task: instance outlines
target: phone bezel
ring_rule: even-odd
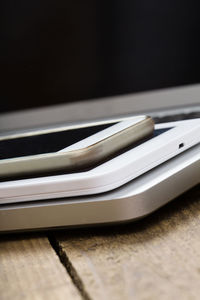
[[[68,169],[74,171],[73,169],[80,170],[105,159],[105,157],[109,156],[132,143],[153,133],[154,123],[150,117],[146,116],[131,116],[133,117],[121,118],[116,121],[114,120],[110,120],[92,123],[88,122],[82,125],[58,127],[51,130],[40,130],[10,135],[1,137],[0,141],[4,141],[36,136],[40,136],[53,133],[90,127],[101,125],[114,124],[107,128],[99,131],[59,151],[48,153],[36,154],[3,159],[0,160],[0,176],[5,178],[7,176],[18,176],[26,174],[46,172],[62,170],[64,171]]]

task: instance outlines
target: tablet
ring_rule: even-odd
[[[98,195],[47,200],[8,204],[0,204],[0,233],[11,231],[49,229],[67,227],[71,227],[128,222],[133,221],[146,216],[194,186],[200,183],[200,145],[197,145],[171,159],[159,166],[135,179],[123,186],[113,191]]]
[[[155,125],[155,136],[149,140],[118,156],[86,172],[58,175],[11,181],[0,182],[0,203],[7,203],[29,201],[47,199],[85,195],[96,194],[112,190],[120,186],[141,175],[200,142],[200,119],[174,122],[159,124]]]

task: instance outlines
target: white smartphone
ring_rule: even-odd
[[[0,182],[0,204],[16,202],[31,201],[83,195],[97,194],[112,190],[143,174],[148,171],[199,143],[200,143],[200,119],[189,120],[159,124],[155,125],[154,135],[151,139],[112,159],[100,165],[85,172],[52,176],[40,177],[36,178],[10,181]]]
[[[6,232],[30,230],[52,229],[66,227],[71,227],[118,223],[134,221],[151,213],[181,194],[200,183],[200,144],[187,150],[134,180],[119,188],[109,192],[98,195],[39,201],[5,204],[0,204],[0,233]]]
[[[152,135],[154,128],[154,123],[151,117],[145,116],[135,116],[133,117],[123,118],[116,120],[111,120],[61,127],[45,130],[40,130],[32,131],[10,135],[0,137],[0,178],[16,176],[28,176],[48,172],[80,171],[85,168],[96,164],[108,158],[129,145]]]

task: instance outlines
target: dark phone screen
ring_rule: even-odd
[[[39,135],[24,138],[12,139],[4,141],[0,141],[0,159],[12,158],[17,157],[31,155],[44,153],[48,153],[49,149],[57,151],[74,143],[80,140],[98,132],[117,123],[110,123],[112,124],[107,124],[82,128],[71,130],[67,130],[59,132]],[[156,137],[160,135],[173,128],[171,127],[167,128],[154,130],[153,136],[129,146],[125,148],[115,155],[119,155],[143,143],[148,140]],[[54,175],[65,174],[63,170],[42,174],[45,176],[50,176]],[[24,179],[28,176],[18,176],[16,177],[12,176],[10,177],[6,177],[6,181],[17,179]],[[92,166],[83,170],[83,172],[91,170],[95,166]],[[27,177],[29,178],[33,178],[38,176],[38,174],[33,174]],[[4,178],[0,178],[0,182],[5,180]],[[108,157],[104,162],[109,159],[114,157]]]
[[[5,159],[33,155],[48,153],[56,152],[90,136],[117,123],[115,122],[112,123],[99,125],[80,128],[64,130],[60,131],[23,137],[9,139],[0,141],[0,159]]]
[[[14,138],[0,141],[0,159],[16,158],[17,157],[33,155],[56,152],[60,150],[94,134],[100,131],[116,124],[116,122],[111,123],[99,125],[86,127],[82,128],[58,131],[59,132],[54,132],[23,137],[18,138]],[[167,131],[172,128],[166,128],[164,129],[154,130],[153,138]]]

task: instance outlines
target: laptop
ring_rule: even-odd
[[[200,65],[199,47],[198,38],[193,43],[189,42],[194,28],[200,28],[197,15],[199,10],[191,5],[182,3],[182,9],[187,9],[191,6],[191,14],[186,24],[181,15],[173,13],[173,6],[163,13],[162,3],[143,8],[139,1],[116,3],[116,1],[104,1],[100,3],[88,1],[69,2],[59,0],[53,3],[33,1],[22,4],[21,8],[14,11],[8,8],[4,2],[2,6],[3,22],[0,36],[2,47],[0,51],[1,76],[0,137],[15,132],[22,132],[40,128],[48,128],[70,124],[81,123],[87,120],[93,121],[142,114],[147,114],[153,117],[156,123],[175,121],[200,117],[200,80],[198,72]],[[14,204],[0,207],[0,214],[7,214],[6,223],[1,223],[1,232],[15,230],[40,229],[70,225],[75,227],[74,220],[69,224],[64,223],[64,214],[61,222],[58,217],[63,209],[63,205],[71,205],[73,212],[72,199],[61,199],[63,200],[23,204]],[[163,181],[164,188],[169,189],[169,170],[173,170],[172,178],[178,182],[177,165],[184,170],[183,177],[185,183],[188,173],[192,179],[188,188],[198,183],[199,161],[199,145],[178,158],[152,171],[157,177],[157,182]],[[131,183],[126,191],[128,193],[136,186],[142,186],[142,197],[150,194],[145,188],[150,176],[148,173],[138,181]],[[52,218],[57,206],[58,215],[54,218],[54,222],[44,223],[45,215],[51,210]],[[36,223],[28,223],[28,215],[34,212],[37,216],[39,208],[40,218]],[[136,219],[149,213],[154,210],[145,210],[143,205],[143,213],[129,216],[129,220]],[[157,208],[181,193],[181,188],[179,193],[174,193],[162,203],[158,203]],[[170,19],[168,26],[162,26],[163,18]],[[166,173],[166,178],[160,178],[161,171]],[[83,199],[83,205],[87,202],[86,209],[90,199]],[[113,192],[118,197],[123,190]],[[196,161],[190,161],[191,152]],[[118,215],[113,221],[120,221]],[[91,217],[90,224],[96,223]],[[133,201],[138,201],[133,193]],[[79,220],[84,219],[84,215],[79,216]],[[63,211],[68,210],[69,206],[65,206]],[[109,200],[115,197],[109,194]],[[107,223],[109,218],[101,222]],[[79,225],[87,224],[81,221]],[[19,223],[20,217],[23,223]]]

